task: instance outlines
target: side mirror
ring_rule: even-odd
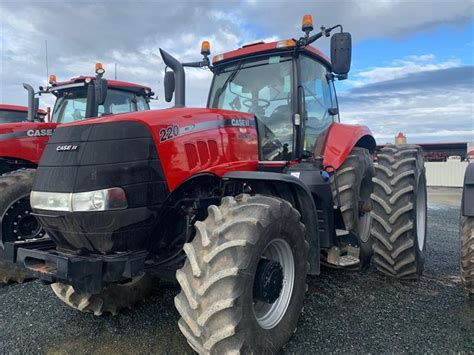
[[[164,85],[165,101],[170,103],[173,97],[173,94],[175,90],[175,79],[174,72],[172,71],[167,71],[169,72],[165,72],[164,81]]]
[[[95,83],[95,102],[97,106],[99,105],[103,105],[105,102],[107,95],[108,84],[106,79],[100,78],[96,78]]]
[[[346,75],[349,73],[351,64],[351,57],[352,47],[351,34],[347,32],[342,32],[340,33],[336,33],[332,36],[331,41],[331,53],[332,71],[336,74],[342,75]]]

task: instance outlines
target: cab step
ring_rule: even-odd
[[[349,245],[344,248],[344,255],[341,255],[341,249],[338,247],[333,247],[329,249],[326,262],[331,265],[339,267],[349,267],[354,266],[359,264],[360,262],[359,256],[360,252],[359,248]]]

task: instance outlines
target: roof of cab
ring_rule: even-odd
[[[260,53],[289,50],[296,48],[296,41],[292,39],[288,39],[267,43],[263,42],[263,41],[252,44],[246,45],[238,49],[214,56],[213,60],[213,64],[216,65],[226,62],[231,59],[235,59],[241,57],[248,57]],[[309,45],[300,48],[300,50],[318,58],[330,66],[331,64],[330,59],[323,53],[317,49]]]
[[[137,89],[144,89],[151,90],[151,88],[143,85],[127,82],[107,79],[108,86],[111,87]],[[74,77],[67,81],[58,81],[54,83],[56,87],[57,86],[66,85],[84,81],[86,78],[95,79],[95,77],[93,76],[77,76],[79,77]]]

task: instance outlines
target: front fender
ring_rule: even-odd
[[[238,171],[226,173],[223,177],[224,180],[239,180],[248,183],[251,187],[257,186],[256,193],[262,185],[269,186],[275,197],[286,199],[284,195],[278,192],[283,192],[285,186],[289,189],[294,201],[289,201],[298,211],[301,215],[301,222],[305,225],[306,231],[306,239],[309,244],[309,250],[308,259],[310,266],[309,274],[317,276],[320,272],[320,244],[318,228],[317,214],[317,210],[311,193],[307,186],[300,180],[292,175],[279,173],[252,171]]]
[[[375,151],[376,143],[371,131],[368,127],[361,125],[352,125],[336,123],[333,123],[329,129],[327,136],[323,155],[324,157],[323,163],[325,167],[331,166],[337,169],[342,165],[353,148],[356,146],[362,147],[367,149],[372,153]]]

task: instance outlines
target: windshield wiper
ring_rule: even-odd
[[[233,80],[240,71],[243,64],[243,62],[240,62],[236,69],[230,74],[224,83],[218,90],[218,91],[215,96],[213,104],[214,107],[216,107],[216,99],[221,96],[221,95],[224,91],[229,83]]]

